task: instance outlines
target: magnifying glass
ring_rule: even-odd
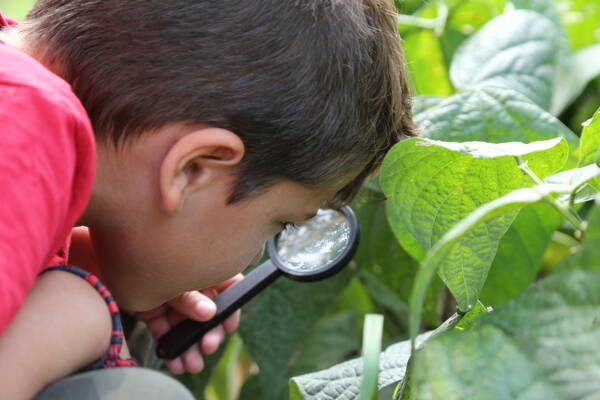
[[[234,312],[282,275],[295,280],[305,282],[317,281],[328,277],[340,271],[352,258],[358,246],[359,230],[357,218],[349,206],[345,206],[338,210],[319,210],[316,216],[301,224],[297,228],[284,231],[269,240],[267,244],[270,259],[254,269],[246,277],[223,292],[213,300],[218,308],[216,314],[211,320],[200,322],[189,319],[183,321],[158,339],[157,354],[160,358],[174,359],[198,341],[206,333],[221,323]]]

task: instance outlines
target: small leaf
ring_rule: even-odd
[[[460,330],[464,330],[469,329],[476,325],[476,321],[482,316],[492,311],[491,307],[489,308],[484,305],[481,301],[478,301],[472,309],[468,312],[464,316],[455,327],[455,329]]]
[[[509,87],[520,92],[544,109],[549,109],[552,96],[552,88],[558,56],[564,54],[566,39],[564,33],[559,26],[539,13],[527,10],[518,10],[507,13],[492,20],[464,43],[456,52],[450,70],[451,80],[457,88],[466,89],[478,86],[488,86]]]
[[[599,108],[592,118],[584,123],[581,139],[580,152],[580,158],[578,166],[582,166],[598,162],[600,158],[600,110]]]

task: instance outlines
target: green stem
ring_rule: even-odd
[[[574,226],[576,230],[583,231],[584,229],[583,223],[581,219],[574,210],[563,204],[553,197],[545,193],[544,199],[548,202],[558,211]],[[536,184],[541,185],[545,183],[530,169],[526,160],[525,161],[521,156],[517,157],[518,163],[519,168],[527,174]]]
[[[418,17],[411,15],[401,14],[397,14],[397,21],[399,24],[413,26],[426,29],[435,29],[437,26],[437,19]]]
[[[418,17],[413,15],[401,14],[396,15],[398,24],[413,26],[415,27],[433,30],[435,35],[439,37],[443,34],[449,13],[449,8],[443,1],[439,1],[437,5],[437,14],[436,18],[432,18]]]

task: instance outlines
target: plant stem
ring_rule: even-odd
[[[437,19],[418,17],[412,15],[402,14],[397,14],[397,21],[399,24],[413,26],[426,29],[435,29],[437,25]]]
[[[576,230],[583,231],[584,227],[581,219],[574,210],[573,210],[567,205],[561,203],[556,199],[548,194],[544,194],[544,199],[547,201],[558,211],[574,226]],[[530,169],[526,160],[525,161],[521,156],[517,157],[518,163],[519,168],[527,174],[536,184],[541,185],[545,183]]]
[[[433,30],[435,35],[439,37],[443,34],[449,13],[449,7],[442,1],[438,1],[437,8],[437,14],[436,18],[432,18],[418,17],[413,15],[401,14],[396,15],[398,24],[406,25]]]

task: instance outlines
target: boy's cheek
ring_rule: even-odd
[[[259,262],[262,258],[264,254],[265,248],[266,245],[264,243],[260,250],[254,258],[250,263],[251,264],[255,264]]]

